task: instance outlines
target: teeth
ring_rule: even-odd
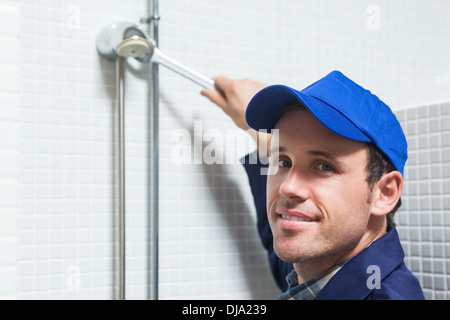
[[[287,215],[282,215],[282,218],[286,220],[293,221],[302,221],[311,222],[316,220],[311,219],[307,219],[295,216]]]

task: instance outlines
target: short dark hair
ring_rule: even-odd
[[[392,172],[397,170],[392,163],[385,154],[380,151],[376,146],[371,143],[367,143],[368,158],[368,162],[366,168],[367,175],[366,180],[371,191],[375,185],[382,177],[386,173]],[[402,204],[400,196],[400,198],[393,210],[386,215],[387,226],[395,226],[394,217],[395,214]]]

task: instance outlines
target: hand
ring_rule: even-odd
[[[224,76],[219,76],[212,79],[220,91],[209,89],[204,89],[200,93],[221,108],[235,123],[238,127],[246,131],[250,134],[255,141],[258,147],[258,153],[262,156],[267,156],[266,151],[270,146],[270,134],[266,134],[260,133],[250,128],[247,123],[245,117],[245,112],[250,101],[256,93],[268,85],[249,79],[233,80]],[[260,146],[265,146],[264,148],[260,149]]]
[[[213,79],[217,87],[222,91],[222,93],[216,90],[208,89],[201,90],[202,95],[208,98],[222,109],[235,123],[238,127],[244,130],[250,129],[245,120],[245,112],[248,104],[253,96],[267,85],[250,79],[233,80],[224,76],[219,76]]]

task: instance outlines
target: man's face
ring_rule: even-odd
[[[274,237],[274,250],[282,260],[292,263],[313,261],[314,260],[339,262],[350,257],[348,254],[352,252],[361,240],[368,226],[370,214],[369,187],[366,182],[367,148],[365,144],[342,137],[330,131],[317,120],[305,109],[298,108],[287,112],[278,122],[275,129],[279,129],[279,150],[272,150],[271,160],[269,170],[273,170],[273,174],[268,174],[267,195],[267,209],[269,221]]]

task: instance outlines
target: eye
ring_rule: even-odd
[[[335,171],[334,168],[329,165],[325,163],[322,163],[317,166],[318,169],[324,172],[333,172]]]
[[[282,159],[280,159],[279,162],[279,166],[282,167],[290,168],[292,165],[290,161]]]

